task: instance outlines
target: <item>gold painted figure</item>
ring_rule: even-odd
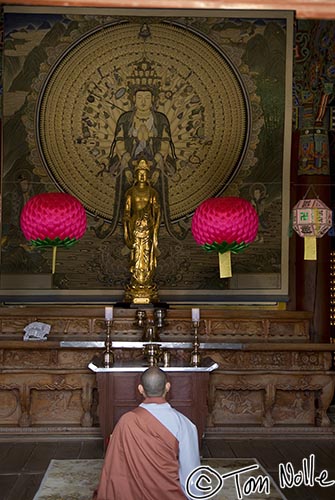
[[[130,257],[130,264],[131,282],[126,288],[125,298],[126,302],[143,303],[158,302],[158,297],[157,287],[152,280],[157,266],[158,244],[158,235],[161,216],[161,211],[158,192],[150,185],[149,175],[150,169],[146,160],[141,159],[135,168],[135,180],[133,186],[126,191],[123,221],[125,243],[131,252]]]
[[[132,162],[144,157],[152,162],[153,168],[152,184],[155,184],[161,172],[166,172],[171,175],[175,174],[176,170],[176,158],[171,133],[169,120],[166,115],[156,110],[154,105],[155,101],[153,90],[149,87],[139,87],[135,92],[133,96],[134,102],[134,106],[132,110],[124,113],[120,116],[116,125],[115,136],[111,149],[110,158],[110,168],[112,172],[116,171],[124,171],[128,181],[132,178]]]

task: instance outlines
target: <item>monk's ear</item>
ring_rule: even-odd
[[[144,389],[142,385],[143,384],[138,384],[138,387],[137,387],[140,394],[143,395],[144,395]]]
[[[170,382],[166,382],[165,387],[165,393],[168,393],[169,392],[171,387],[171,383]]]

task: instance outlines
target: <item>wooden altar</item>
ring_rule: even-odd
[[[309,339],[310,314],[304,312],[257,310],[228,310],[215,308],[202,310],[199,337],[203,357],[208,356],[220,366],[209,375],[208,408],[205,430],[206,434],[221,433],[278,434],[333,433],[327,413],[334,391],[333,344],[312,344]],[[33,307],[0,307],[0,434],[28,434],[39,433],[99,435],[99,403],[96,375],[87,367],[95,356],[100,356],[104,348],[105,331],[104,306],[53,306]],[[192,328],[190,307],[167,310],[167,322],[160,334],[161,342],[180,343],[180,347],[171,347],[172,356],[182,362],[188,363],[192,345]],[[142,358],[142,350],[117,347],[119,343],[140,341],[143,332],[134,323],[135,310],[115,309],[112,336],[116,360],[135,361]],[[22,341],[24,327],[34,321],[41,321],[51,325],[48,341]],[[122,382],[121,390],[129,389],[129,384]],[[198,388],[196,380],[192,390]]]
[[[137,386],[140,382],[140,371],[126,372],[115,371],[113,372],[97,372],[97,383],[99,395],[99,420],[102,433],[104,440],[108,438],[118,420],[123,414],[139,405],[143,400],[137,390]],[[171,383],[171,389],[167,396],[168,402],[175,408],[181,412],[193,421],[197,427],[198,431],[199,442],[201,442],[205,430],[208,413],[208,400],[207,396],[209,387],[209,372],[195,371],[181,372],[168,371],[168,379]]]

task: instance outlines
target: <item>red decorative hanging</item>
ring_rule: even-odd
[[[53,257],[52,272],[55,273],[56,253],[57,247],[70,247],[75,243],[84,235],[87,225],[87,221],[85,209],[78,199],[71,195],[66,193],[41,193],[29,199],[23,208],[20,219],[20,223],[22,231],[26,239],[33,245],[37,247],[53,247]]]
[[[192,221],[192,231],[195,241],[207,251],[215,251],[219,252],[220,266],[220,277],[232,277],[230,258],[231,253],[238,253],[244,250],[249,244],[255,240],[258,229],[258,215],[255,209],[251,203],[243,198],[235,197],[220,197],[207,199],[198,206],[194,214]]]

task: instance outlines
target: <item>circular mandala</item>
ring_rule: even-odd
[[[192,213],[203,200],[223,192],[238,170],[246,151],[249,137],[249,105],[247,95],[236,68],[219,48],[198,33],[186,27],[152,20],[146,24],[132,21],[102,26],[88,33],[69,48],[52,68],[41,91],[38,106],[38,147],[44,164],[56,184],[62,189],[75,195],[90,213],[98,215],[109,221],[113,221],[115,201],[117,197],[117,179],[122,167],[122,155],[128,148],[123,144],[124,151],[120,151],[118,122],[130,120],[134,108],[130,87],[145,86],[154,96],[156,114],[168,134],[158,143],[162,153],[172,159],[171,165],[160,166],[159,175],[165,176],[171,221],[175,221]],[[148,121],[146,126],[154,141],[158,126]],[[111,169],[113,156],[120,160],[118,168]],[[131,124],[134,136],[141,133]]]

